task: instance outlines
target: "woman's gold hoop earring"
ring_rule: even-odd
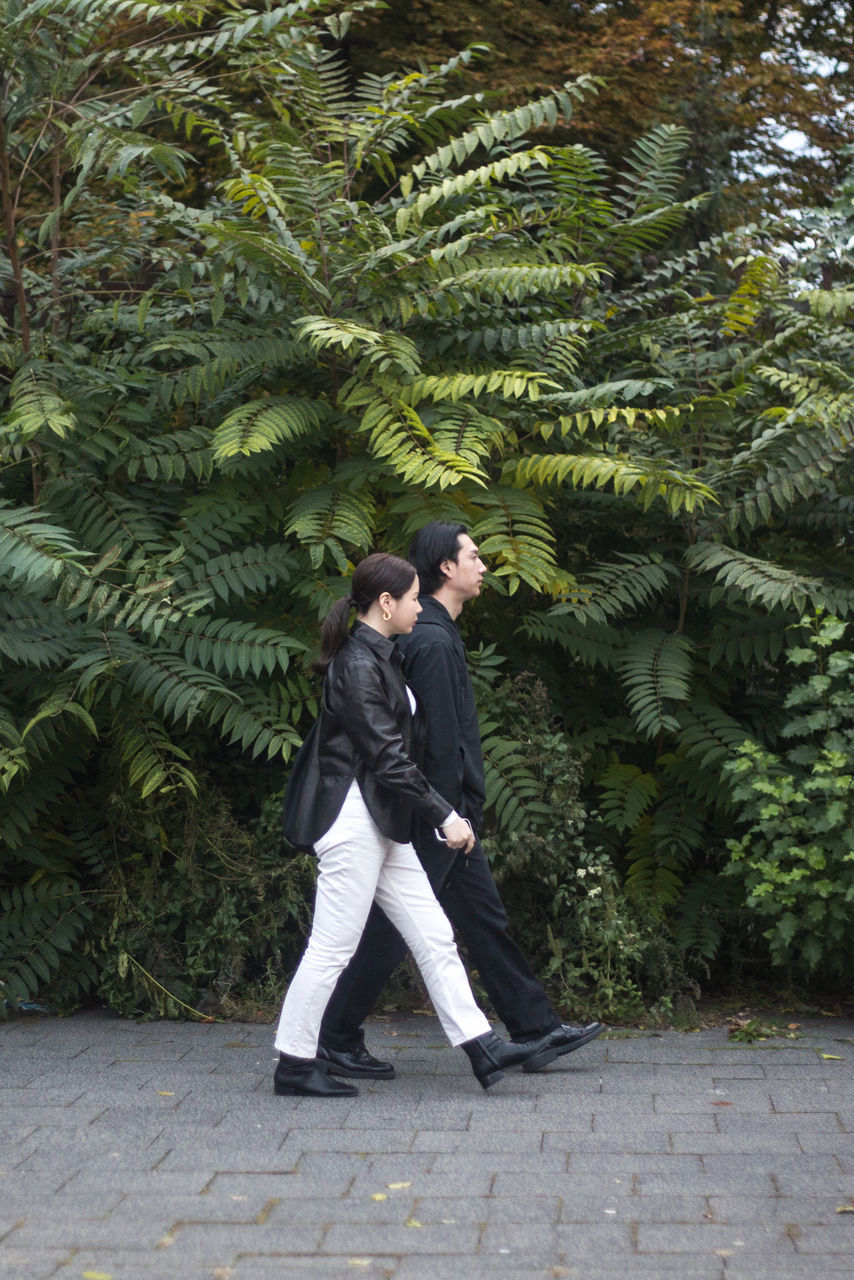
[[[390,612],[384,609],[382,614],[383,620],[387,622],[391,620],[391,616],[392,616]]]

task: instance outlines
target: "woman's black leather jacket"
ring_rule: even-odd
[[[429,784],[412,759],[412,716],[398,652],[393,642],[365,624],[357,621],[325,671],[321,712],[295,760],[286,793],[282,827],[288,840],[297,847],[310,848],[335,822],[353,778],[357,780],[369,812],[383,835],[399,842],[409,842],[415,813],[434,827],[446,819],[453,808]]]

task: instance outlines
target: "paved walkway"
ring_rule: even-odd
[[[356,1100],[275,1099],[271,1089],[271,1029],[259,1025],[134,1023],[106,1013],[85,1012],[66,1019],[30,1016],[0,1025],[0,1277],[62,1280],[268,1280],[295,1277],[392,1277],[396,1280],[505,1280],[571,1277],[581,1280],[787,1280],[854,1275],[854,1213],[836,1212],[854,1199],[854,1021],[828,1020],[804,1024],[802,1039],[735,1046],[722,1029],[691,1033],[612,1033],[536,1075],[512,1074],[487,1094],[476,1084],[463,1054],[447,1047],[433,1017],[420,1016],[375,1022],[369,1044],[398,1065],[399,1079],[362,1088]]]

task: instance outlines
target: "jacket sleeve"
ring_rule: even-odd
[[[437,641],[408,649],[405,656],[405,675],[419,703],[420,732],[422,736],[424,770],[432,785],[458,809],[462,810],[464,783],[464,762],[457,696],[458,674],[455,668],[453,653],[447,644]]]
[[[431,787],[426,778],[409,756],[378,673],[372,664],[358,662],[348,666],[345,679],[337,679],[330,690],[338,718],[358,757],[379,783],[410,803],[414,812],[434,826],[438,826],[452,811],[453,805]]]

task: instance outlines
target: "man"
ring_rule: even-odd
[[[416,731],[421,766],[431,785],[471,824],[476,836],[481,826],[485,795],[483,762],[474,694],[456,621],[465,603],[479,595],[486,569],[475,543],[462,525],[436,521],[421,528],[412,542],[408,558],[419,574],[422,612],[413,632],[396,640],[403,654],[405,678],[417,697]],[[456,855],[425,822],[416,820],[412,840],[438,899],[465,946],[496,1011],[515,1042],[543,1041],[540,1050],[523,1068],[531,1072],[591,1041],[605,1029],[598,1021],[578,1028],[561,1022],[523,954],[508,933],[508,919],[479,839],[468,855]],[[407,951],[404,942],[379,908],[373,908],[357,951],[340,978],[323,1018],[318,1058],[329,1062],[337,1075],[381,1079],[394,1077],[394,1067],[373,1057],[366,1048],[361,1024]]]

